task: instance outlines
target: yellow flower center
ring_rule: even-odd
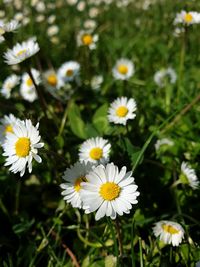
[[[56,86],[57,84],[57,78],[55,74],[52,74],[47,77],[47,82],[52,86]]]
[[[88,180],[83,176],[78,178],[77,178],[74,185],[74,188],[76,192],[79,192],[81,188],[81,184],[80,186],[81,182],[85,182]]]
[[[28,78],[26,82],[27,86],[31,87],[33,84],[33,82],[31,78]]]
[[[93,37],[89,34],[84,34],[82,37],[82,41],[84,45],[88,45],[88,47],[91,43],[92,45],[93,39]]]
[[[6,125],[5,130],[4,129],[5,134],[9,132],[12,133],[13,133],[13,127],[10,125]]]
[[[125,117],[127,115],[128,111],[128,110],[125,106],[122,106],[118,107],[116,111],[116,115],[119,117]]]
[[[93,160],[99,160],[101,157],[102,159],[103,151],[101,148],[97,147],[96,147],[92,149],[91,150],[89,154],[90,156]]]
[[[17,142],[15,144],[16,155],[19,157],[25,157],[29,154],[30,150],[30,139],[26,137],[22,137],[20,138],[19,138]]]
[[[119,73],[124,75],[127,74],[128,70],[128,67],[125,65],[122,64],[117,67],[119,68],[117,68]]]
[[[20,50],[17,54],[17,56],[21,56],[25,54],[27,51],[26,49],[22,49],[24,50]]]
[[[108,200],[109,201],[113,200],[119,196],[121,189],[118,185],[113,182],[108,182],[104,184],[100,187],[100,191],[99,192],[101,196],[104,200]]]
[[[73,70],[72,69],[68,69],[66,72],[66,76],[70,77],[73,76]]]
[[[190,13],[186,13],[184,17],[184,19],[186,23],[190,23],[193,19],[193,17]]]
[[[179,232],[179,230],[178,230],[174,227],[170,225],[166,224],[163,224],[162,227],[164,231],[173,235],[174,234],[180,233]]]

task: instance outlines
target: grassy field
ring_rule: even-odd
[[[200,12],[200,1],[156,0],[105,1],[73,0],[46,0],[42,1],[13,0],[0,2],[0,37],[5,38],[0,44],[0,117],[11,114],[22,120],[30,119],[34,126],[39,122],[39,133],[45,146],[37,150],[42,159],[41,163],[33,162],[33,170],[22,175],[9,171],[9,166],[4,166],[6,159],[5,152],[6,148],[1,139],[0,200],[0,266],[5,267],[104,267],[168,267],[196,267],[200,257],[200,199],[199,195],[200,125],[200,20],[192,23],[195,15],[184,17],[185,21],[176,24],[175,19],[182,10]],[[97,221],[95,215],[97,211],[87,214],[81,209],[64,200],[62,184],[64,171],[81,159],[80,152],[83,142],[94,137],[101,137],[108,141],[111,146],[109,155],[103,163],[113,162],[120,169],[124,166],[131,171],[140,194],[130,210],[112,220],[108,214]],[[137,109],[133,112],[136,116],[122,124],[117,124],[109,120],[108,113],[112,102],[123,96],[136,101]],[[25,61],[9,65],[5,61],[5,52],[17,44],[34,37],[41,50]],[[113,69],[121,58],[129,59],[134,69],[128,78],[121,79],[115,75]],[[177,246],[155,234],[155,223],[163,222],[161,229],[164,235],[178,236]],[[8,89],[10,96],[3,93],[6,78],[15,73],[19,79],[14,89]],[[19,27],[13,32],[4,29],[1,20],[9,21],[13,19],[19,21]],[[62,70],[60,66],[69,61],[75,61],[80,67],[76,74],[71,68]],[[29,81],[24,81],[22,75],[31,69],[36,69],[40,78],[33,77]],[[125,77],[130,66],[124,62],[122,68],[116,67],[117,74]],[[5,132],[6,123],[1,119],[0,138],[15,134]],[[83,192],[85,187],[76,181],[74,187],[76,192]],[[180,224],[180,230],[167,225],[167,220]],[[81,181],[88,183],[89,176],[81,175]],[[48,81],[46,70],[50,70],[54,74]],[[24,56],[24,48],[17,53],[17,57]],[[119,189],[115,196],[120,197],[123,188]],[[19,157],[24,158],[24,146]],[[125,113],[119,117],[126,117],[127,113],[123,109]],[[84,38],[81,31],[88,33]],[[105,192],[110,198],[110,191]],[[26,86],[23,92],[23,81]],[[183,163],[186,162],[185,173]]]

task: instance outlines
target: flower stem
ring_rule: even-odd
[[[132,267],[135,267],[135,261],[134,246],[133,240],[134,228],[134,217],[133,217],[131,225],[131,255],[132,263]]]
[[[119,219],[117,217],[115,221],[117,235],[119,250],[119,257],[122,257],[123,255],[123,248],[122,237],[120,229]]]

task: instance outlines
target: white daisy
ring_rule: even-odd
[[[199,181],[197,176],[195,170],[191,168],[191,167],[188,163],[184,162],[182,162],[181,167],[181,171],[182,173],[180,175],[180,181],[185,184],[188,184],[191,188],[196,189],[199,187]]]
[[[184,231],[181,225],[175,222],[171,221],[168,221],[164,220],[166,221],[161,221],[157,222],[153,228],[154,235],[157,237],[166,244],[172,244],[172,246],[177,246],[181,243],[184,236]]]
[[[131,77],[133,76],[135,70],[133,62],[127,59],[123,58],[117,61],[113,69],[112,70],[113,77],[118,80],[127,80]]]
[[[0,121],[0,144],[3,144],[5,140],[6,135],[10,132],[11,134],[13,131],[13,127],[17,122],[20,119],[18,119],[12,114],[7,115],[9,116],[5,115]]]
[[[86,208],[86,213],[97,211],[95,217],[96,221],[105,216],[111,217],[111,219],[115,219],[117,214],[121,216],[125,213],[129,214],[132,207],[132,205],[138,203],[137,198],[139,196],[139,192],[137,190],[138,186],[134,183],[134,179],[132,176],[132,172],[126,172],[126,167],[124,167],[119,171],[117,166],[112,163],[110,163],[105,166],[99,165],[92,170],[88,175],[86,175],[87,182],[81,182],[82,189],[80,190],[83,203]]]
[[[96,91],[100,89],[102,82],[103,84],[103,80],[104,80],[102,75],[96,75],[92,77],[91,82],[91,88]]]
[[[195,11],[190,11],[188,12],[184,10],[183,10],[179,13],[177,13],[175,18],[174,23],[175,25],[181,23],[185,25],[198,24],[200,23],[200,13],[199,13]]]
[[[23,176],[25,172],[26,166],[27,165],[30,174],[32,171],[32,163],[33,157],[37,162],[41,163],[42,161],[41,157],[37,154],[39,148],[43,147],[44,143],[39,143],[41,137],[40,137],[38,129],[39,123],[34,127],[30,119],[24,121],[18,121],[13,127],[13,132],[7,133],[5,143],[4,141],[3,147],[4,151],[3,156],[7,157],[6,160],[5,166],[12,166],[8,169],[14,173],[20,172],[20,176]]]
[[[80,146],[79,153],[79,158],[81,162],[83,161],[88,162],[88,161],[93,163],[96,164],[102,163],[103,164],[109,161],[109,155],[111,146],[109,142],[108,144],[108,141],[100,137],[95,137],[97,138],[91,138],[87,140]]]
[[[86,181],[86,176],[92,168],[92,164],[90,163],[78,162],[71,166],[72,167],[66,169],[64,173],[63,179],[66,181],[60,185],[60,187],[65,190],[61,193],[64,197],[64,201],[65,200],[73,206],[71,207],[78,208],[82,208],[82,204],[83,204],[80,196],[81,182]]]
[[[132,98],[128,99],[127,97],[119,97],[121,98],[117,98],[111,105],[108,111],[108,120],[116,124],[121,124],[126,125],[128,119],[134,119],[136,116],[135,112],[137,108],[135,100]]]
[[[36,90],[32,80],[27,72],[22,75],[22,82],[20,88],[20,93],[23,98],[24,99],[30,102],[32,102],[36,100],[38,98]],[[31,72],[33,76],[34,80],[35,81],[37,85],[41,82],[40,75],[39,71],[38,71],[35,69],[31,69]]]
[[[176,82],[177,78],[176,72],[174,71],[175,70],[174,69],[170,68],[170,67],[166,69],[162,69],[156,72],[154,76],[154,80],[156,84],[160,87],[164,87],[168,82],[172,84],[174,84]]]
[[[68,61],[61,65],[61,66],[58,70],[58,76],[65,82],[70,82],[76,80],[79,76],[80,68],[80,64],[78,62],[74,61]]]
[[[44,80],[46,85],[50,87],[52,87],[58,89],[59,89],[64,86],[64,82],[63,81],[60,77],[59,74],[58,76],[54,70],[48,70],[44,73],[43,77],[44,75]]]
[[[77,38],[77,45],[80,46],[85,46],[89,48],[91,50],[95,49],[96,47],[96,43],[97,43],[99,38],[97,34],[92,35],[91,31],[86,31],[82,30],[78,33]]]
[[[9,99],[10,98],[12,89],[18,85],[19,83],[19,77],[17,75],[13,74],[9,76],[8,76],[3,83],[1,91],[1,94],[7,99]]]
[[[0,32],[2,32],[3,30],[4,33],[9,32],[13,32],[20,27],[20,25],[18,21],[16,20],[12,20],[6,23],[2,21],[0,21]]]
[[[160,139],[156,141],[155,146],[156,151],[158,151],[159,150],[161,146],[165,145],[169,146],[173,146],[174,144],[175,143],[171,140],[167,138],[162,138],[164,139]]]
[[[21,43],[17,43],[12,49],[8,49],[6,53],[4,53],[5,62],[9,65],[14,65],[22,62],[28,58],[29,58],[38,52],[40,48],[39,47],[38,43],[32,38],[27,41],[25,41],[20,44]]]

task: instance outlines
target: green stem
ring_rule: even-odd
[[[139,246],[140,260],[140,267],[144,267],[143,262],[143,258],[142,245],[142,241],[140,236],[139,238]]]
[[[134,246],[133,240],[134,230],[134,217],[132,218],[131,229],[131,255],[132,263],[132,267],[133,267],[137,266],[135,265],[135,261]]]
[[[65,110],[61,123],[59,130],[59,132],[58,136],[61,136],[65,126],[68,113],[69,107],[70,107],[70,103],[69,101],[65,109]]]
[[[116,218],[115,222],[116,226],[117,238],[118,238],[119,252],[119,257],[122,257],[123,255],[123,246],[122,237],[120,229],[119,218]]]
[[[15,208],[15,213],[17,216],[19,209],[19,198],[21,186],[21,181],[17,181],[16,191],[16,195]]]
[[[119,259],[118,248],[117,241],[115,233],[113,226],[113,223],[111,219],[109,218],[107,218],[107,219],[109,226],[112,236],[114,244],[115,254],[115,255],[117,258],[117,267],[119,266]]]

